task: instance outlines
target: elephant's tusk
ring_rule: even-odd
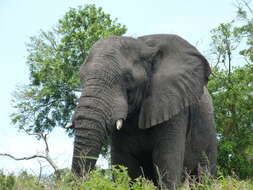
[[[66,128],[73,128],[73,124],[72,123],[68,123],[65,127]]]
[[[116,129],[119,130],[122,128],[123,124],[123,120],[121,119],[119,120],[117,120],[116,125]]]

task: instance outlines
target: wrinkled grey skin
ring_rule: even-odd
[[[73,123],[75,130],[75,136],[72,169],[77,175],[83,175],[94,167],[102,145],[107,137],[111,137],[111,150],[112,164],[119,164],[128,167],[130,177],[135,178],[142,175],[160,185],[163,184],[171,189],[175,189],[177,184],[181,181],[184,170],[191,174],[198,175],[199,167],[206,168],[211,174],[215,174],[216,156],[216,134],[214,125],[212,100],[205,86],[211,71],[208,63],[204,57],[199,53],[197,49],[181,38],[175,35],[151,35],[138,38],[122,37],[113,36],[97,41],[90,52],[85,64],[80,69],[81,80],[83,91],[73,117]],[[116,126],[117,120],[124,120],[122,128],[117,131]],[[158,183],[157,170],[161,175],[160,183]]]

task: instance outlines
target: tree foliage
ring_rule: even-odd
[[[39,35],[31,37],[30,41],[27,45],[29,54],[27,58],[27,64],[30,70],[30,84],[18,88],[14,95],[14,106],[17,110],[12,116],[12,121],[20,128],[35,132],[51,131],[56,126],[64,127],[71,117],[74,108],[76,107],[77,97],[80,91],[79,68],[84,61],[90,49],[94,42],[103,37],[111,35],[123,35],[126,31],[126,27],[111,19],[110,15],[105,13],[101,8],[97,8],[93,5],[76,8],[72,8],[60,19],[55,27],[50,31],[40,31]]]
[[[218,27],[212,30],[212,50],[217,60],[213,68],[213,75],[209,83],[209,89],[213,97],[215,110],[215,117],[218,135],[218,163],[222,171],[226,175],[230,175],[234,173],[242,178],[246,178],[252,176],[253,172],[253,68],[252,35],[253,27],[252,23],[253,17],[249,18],[246,9],[248,9],[248,2],[242,1],[240,2],[244,4],[239,4],[238,9],[238,17],[240,20],[235,20],[229,23],[219,25]],[[240,55],[243,59],[237,59]],[[240,63],[235,61],[240,60]]]

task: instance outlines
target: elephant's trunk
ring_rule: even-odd
[[[86,85],[84,92],[79,99],[79,103],[74,115],[73,122],[74,122],[75,134],[74,148],[72,164],[72,168],[73,172],[80,176],[83,176],[87,173],[94,168],[96,162],[100,152],[101,148],[109,134],[113,130],[110,123],[111,119],[112,111],[111,112],[112,106],[109,99],[110,95],[104,90],[100,90],[106,87],[104,85],[103,88],[96,83],[96,85],[92,84]]]
[[[101,131],[101,127],[99,123],[95,121],[86,119],[88,120],[80,120],[76,122],[75,123],[76,132],[75,130],[74,150],[73,155],[72,168],[73,172],[79,176],[83,176],[87,173],[92,169],[93,169],[97,160],[102,146],[104,138],[105,140],[106,135],[102,129]]]
[[[81,80],[84,87],[83,92],[79,100],[78,106],[73,117],[73,122],[75,129],[75,134],[74,151],[72,165],[72,170],[81,177],[84,174],[94,167],[102,146],[109,134],[116,130],[121,128],[123,124],[123,119],[125,119],[127,114],[127,106],[126,97],[120,85],[115,85],[120,81],[119,72],[117,67],[111,67],[108,63],[106,67],[95,62],[88,67],[83,66],[81,69]]]
[[[98,94],[94,92],[98,90],[96,87],[88,88],[87,87],[83,90],[87,92],[84,96],[84,94],[80,97],[78,106],[74,115],[75,138],[74,143],[74,148],[72,164],[72,168],[73,172],[80,176],[84,175],[92,169],[94,168],[96,162],[100,152],[102,146],[105,141],[108,132],[107,127],[107,123],[110,112],[109,106],[106,99],[95,95],[91,96],[93,94]],[[86,95],[89,93],[89,96]]]

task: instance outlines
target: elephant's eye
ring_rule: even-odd
[[[125,79],[123,79],[127,86],[131,86],[131,85],[133,82],[133,77],[131,73],[130,72],[126,72],[123,74],[123,78]]]
[[[127,97],[129,104],[133,104],[136,98],[136,90],[134,89],[128,89],[127,92]]]

